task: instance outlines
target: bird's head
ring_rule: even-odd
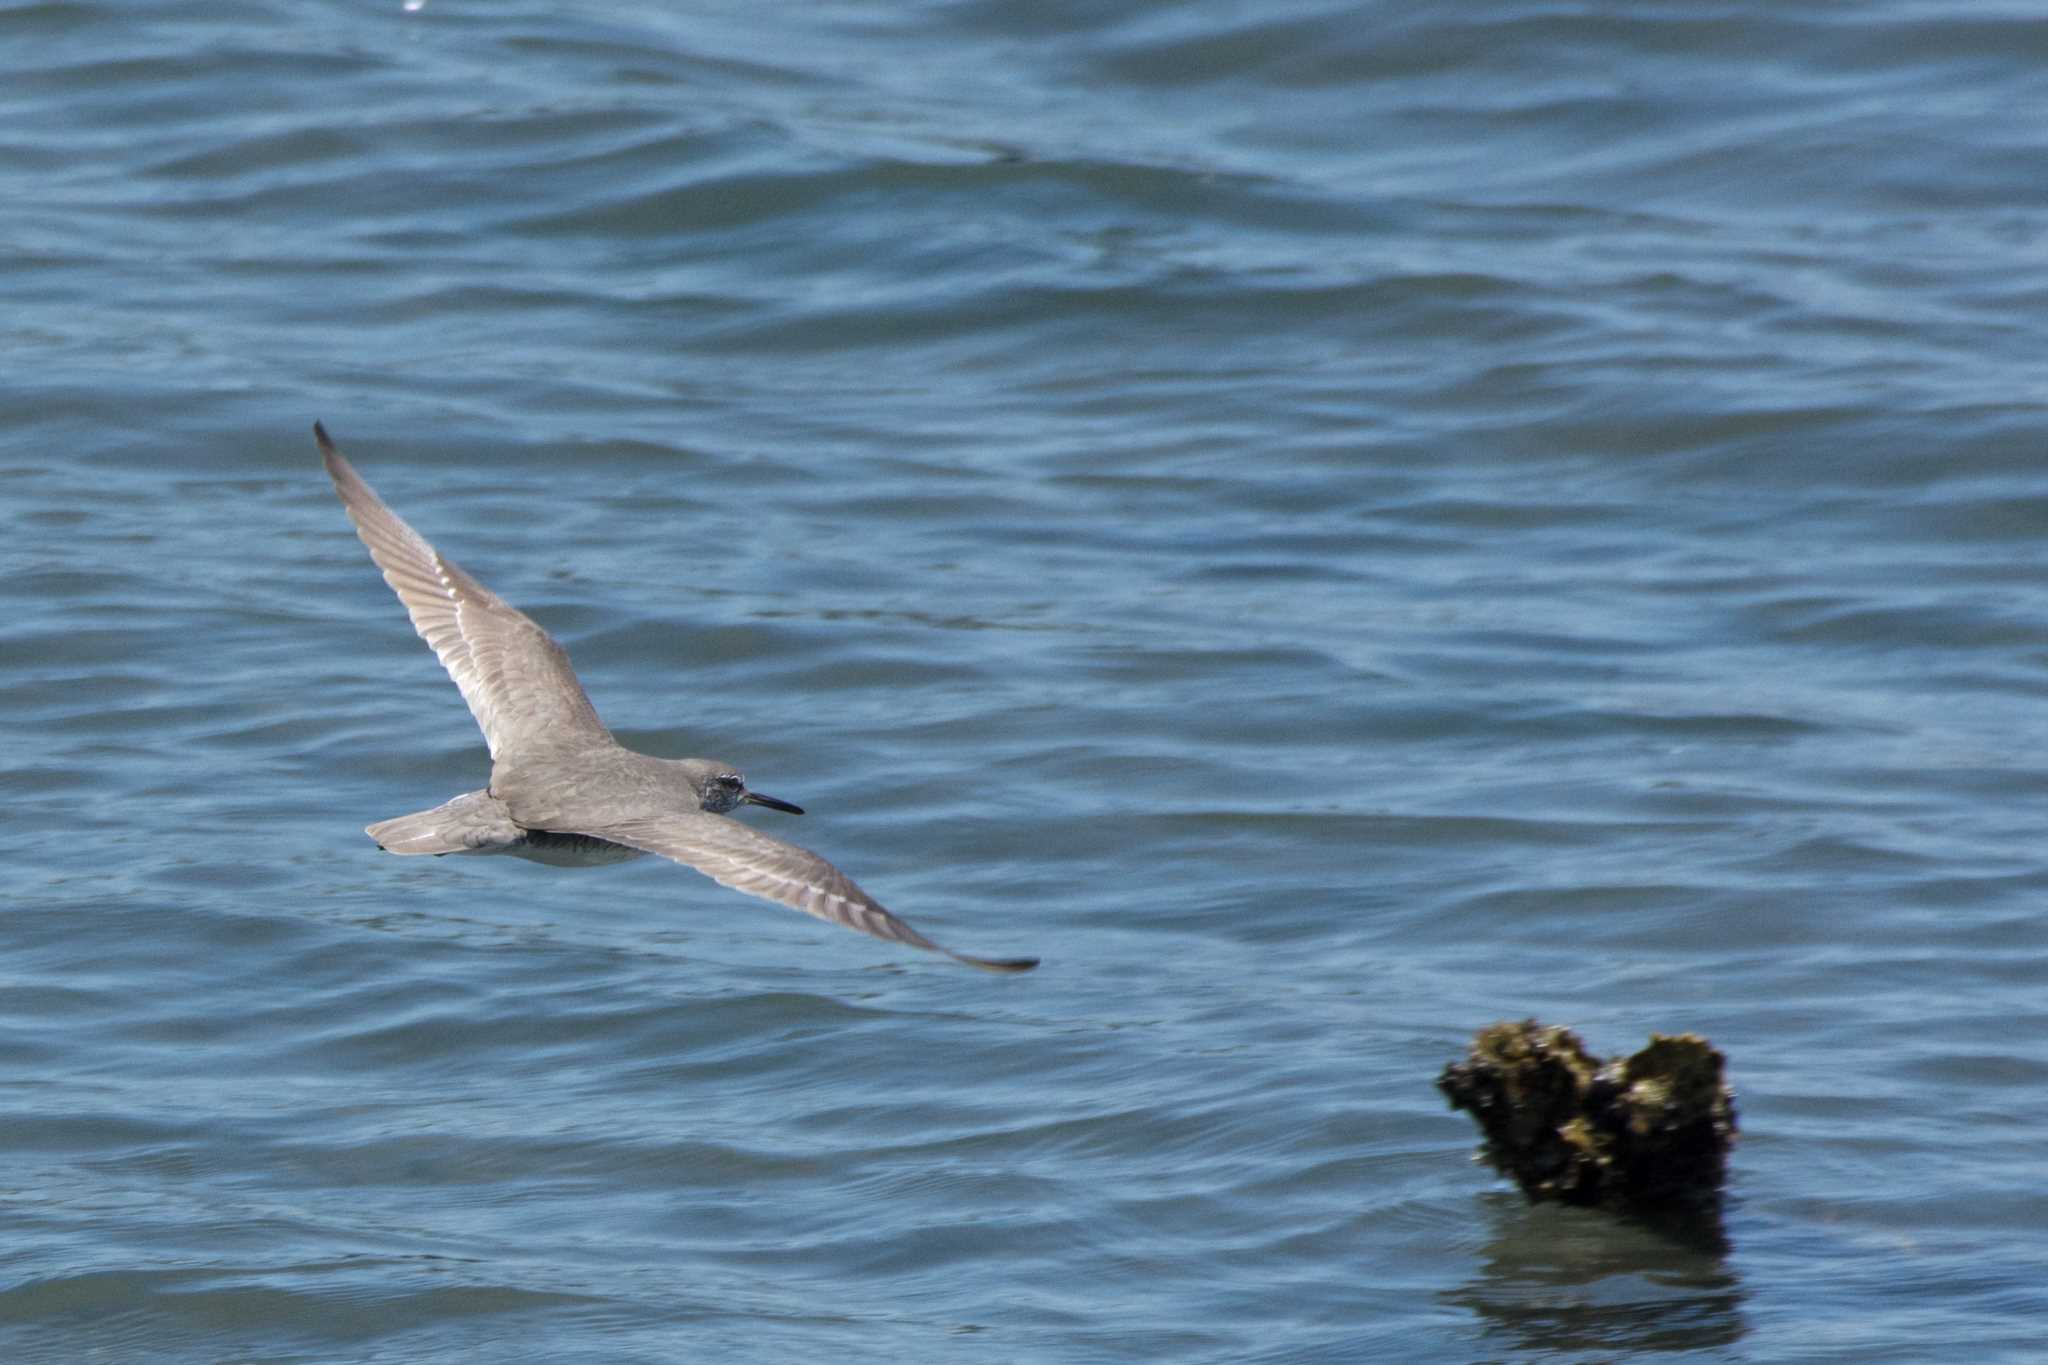
[[[758,805],[791,814],[804,814],[802,808],[791,803],[749,790],[743,776],[736,767],[717,760],[705,759],[679,760],[702,809],[714,813],[725,813],[747,804]]]

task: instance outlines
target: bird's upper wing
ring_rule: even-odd
[[[873,936],[942,954],[964,964],[994,972],[1023,972],[1038,965],[1037,958],[987,959],[958,953],[928,939],[870,897],[830,863],[810,851],[759,832],[725,816],[702,812],[682,812],[574,830],[669,858],[705,874],[724,885]]]
[[[495,761],[522,748],[566,738],[593,740],[609,737],[575,675],[566,653],[541,627],[439,553],[383,502],[334,446],[321,425],[313,427],[326,468],[361,540],[408,612],[418,634],[430,645],[460,690],[482,730]]]

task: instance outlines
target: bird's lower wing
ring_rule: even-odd
[[[508,604],[446,557],[397,516],[356,472],[317,423],[314,429],[328,473],[360,538],[408,613],[418,634],[429,644],[457,685],[482,730],[494,759],[502,759],[526,742],[542,743],[567,735],[594,738],[607,734],[561,647],[536,622]]]
[[[1037,958],[989,959],[960,954],[929,939],[875,901],[829,862],[802,848],[764,834],[721,815],[691,811],[663,818],[577,828],[576,833],[588,834],[666,857],[696,870],[733,889],[761,897],[878,938],[936,952],[970,966],[994,972],[1024,972],[1038,966]]]

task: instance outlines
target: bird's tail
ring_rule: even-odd
[[[440,855],[452,853],[488,853],[519,842],[525,834],[510,818],[501,802],[484,790],[465,794],[434,808],[377,822],[367,827],[365,832],[386,851],[402,855]]]

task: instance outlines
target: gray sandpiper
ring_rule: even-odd
[[[481,727],[493,762],[489,785],[431,809],[374,823],[366,831],[383,849],[396,854],[506,854],[558,866],[596,866],[655,853],[694,869],[729,887],[876,937],[935,952],[986,971],[1012,973],[1034,969],[1038,958],[989,959],[957,953],[929,939],[883,907],[829,862],[805,849],[758,832],[726,815],[746,804],[802,815],[800,807],[750,790],[734,766],[709,758],[662,759],[626,749],[603,726],[560,645],[542,628],[445,557],[394,513],[348,463],[317,422],[313,429],[328,472],[352,523],[419,633],[439,657]]]

